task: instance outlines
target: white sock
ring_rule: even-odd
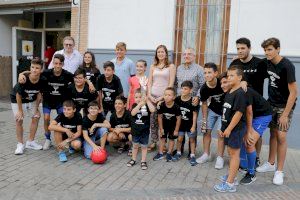
[[[177,151],[177,154],[181,155],[181,151]]]
[[[195,154],[190,154],[190,157],[195,157]]]

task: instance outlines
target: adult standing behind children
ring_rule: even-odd
[[[154,61],[150,68],[150,72],[148,80],[148,86],[147,95],[150,101],[156,106],[158,102],[163,100],[164,92],[167,87],[172,87],[174,86],[176,71],[174,64],[171,64],[168,59],[168,51],[165,45],[159,45],[156,50]],[[153,150],[156,146],[157,141],[158,143],[158,125],[157,112],[151,113],[151,142],[148,149]]]
[[[53,54],[60,54],[64,55],[65,59],[63,69],[64,69],[72,73],[74,73],[78,67],[82,64],[83,60],[83,58],[81,54],[75,48],[74,50],[75,45],[75,41],[73,37],[69,36],[67,36],[63,39],[63,43],[64,49],[57,51]],[[53,58],[48,68],[50,69],[53,68]]]

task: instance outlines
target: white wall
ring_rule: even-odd
[[[90,0],[89,15],[89,25],[88,48],[110,49],[114,49],[116,43],[122,41],[126,43],[129,49],[146,50],[153,50],[160,44],[165,44],[169,50],[173,50],[174,21],[176,12],[175,7],[176,3],[175,0],[94,0]]]
[[[231,10],[230,25],[228,49],[228,53],[236,53],[235,42],[239,37],[246,37],[250,39],[252,43],[252,54],[263,54],[263,50],[260,46],[262,41],[270,37],[277,37],[281,43],[281,55],[290,56],[300,56],[300,26],[299,22],[300,16],[300,0],[231,0]]]

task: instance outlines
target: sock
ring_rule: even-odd
[[[178,151],[177,149],[177,154],[181,155],[181,151]]]
[[[253,151],[255,152],[247,153],[248,167],[247,166],[248,172],[252,175],[254,175],[255,171],[254,168],[255,168],[256,152],[257,151]]]
[[[227,184],[231,187],[235,186],[234,185],[234,183],[230,183],[226,181]]]
[[[195,154],[190,154],[190,157],[195,157]]]
[[[240,167],[245,168],[247,168],[248,165],[247,156],[245,145],[243,142],[240,149]]]
[[[46,139],[51,140],[51,132],[46,132],[45,135]]]

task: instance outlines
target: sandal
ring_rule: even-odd
[[[121,154],[124,152],[124,148],[123,147],[119,147],[118,149],[118,153]]]
[[[132,149],[129,149],[127,154],[128,156],[132,156]]]
[[[136,163],[136,161],[132,159],[127,163],[127,167],[131,167],[135,165]]]
[[[141,169],[143,170],[147,170],[148,168],[147,163],[145,162],[141,162]]]

